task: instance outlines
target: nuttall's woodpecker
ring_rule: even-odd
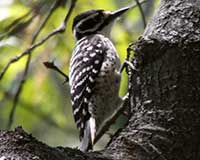
[[[81,140],[80,150],[85,152],[92,148],[96,133],[105,120],[123,103],[122,98],[120,98],[118,94],[119,90],[121,77],[120,70],[120,60],[117,52],[113,44],[109,38],[109,35],[113,24],[118,17],[127,11],[131,7],[126,7],[116,11],[94,10],[87,11],[80,14],[76,16],[74,20],[72,29],[77,42],[70,61],[70,68],[69,79],[71,99],[73,110],[74,117],[76,125],[80,132],[80,142]]]

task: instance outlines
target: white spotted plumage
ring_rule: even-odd
[[[118,94],[119,90],[121,76],[120,73],[120,61],[116,50],[111,41],[108,39],[112,26],[117,18],[124,13],[130,8],[126,7],[113,12],[102,10],[92,10],[84,12],[75,17],[73,23],[72,29],[74,34],[77,41],[72,57],[70,61],[70,68],[69,79],[71,98],[75,122],[80,131],[80,139],[81,141],[80,150],[85,151],[84,152],[92,148],[95,139],[96,133],[106,119],[121,105],[122,101]]]
[[[70,82],[71,98],[73,102],[73,107],[75,120],[76,124],[80,131],[80,139],[84,138],[84,130],[86,126],[86,121],[89,126],[90,124],[91,139],[93,142],[96,132],[106,118],[113,112],[115,105],[121,100],[118,95],[118,93],[120,82],[120,75],[119,71],[120,65],[120,61],[114,46],[109,39],[102,35],[98,34],[97,35],[85,37],[78,41],[70,62],[70,75],[69,73]],[[85,45],[89,47],[82,47]],[[107,111],[107,113],[103,112]]]

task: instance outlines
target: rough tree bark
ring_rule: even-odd
[[[130,160],[148,160],[152,159],[159,160],[200,160],[200,0],[162,0],[160,5],[146,29],[143,35],[137,43],[135,49],[135,54],[132,62],[138,70],[138,72],[133,71],[131,76],[130,85],[130,102],[131,116],[124,129],[117,132],[103,151],[88,153],[85,154],[75,149],[59,147],[55,148],[50,147],[38,141],[30,135],[29,135],[19,128],[14,131],[5,131],[0,132],[0,160],[12,158],[17,159],[59,160],[68,159],[74,160],[91,159],[108,159],[119,160],[123,159]]]

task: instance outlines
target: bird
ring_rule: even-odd
[[[119,96],[119,92],[121,77],[120,69],[121,65],[119,56],[114,45],[110,39],[110,35],[113,25],[118,18],[132,7],[125,7],[114,11],[109,11],[101,9],[91,10],[83,12],[79,14],[74,18],[72,28],[73,34],[76,40],[76,44],[71,57],[70,62],[69,81],[71,101],[72,105],[74,118],[76,125],[79,130],[80,145],[79,149],[84,152],[86,152],[93,149],[93,147],[97,131],[102,126],[105,121],[119,106],[123,104],[123,99]]]

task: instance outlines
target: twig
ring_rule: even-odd
[[[144,14],[142,9],[141,4],[145,3],[147,0],[139,0],[141,1],[135,0],[137,2],[132,4],[132,5],[129,6],[132,8],[136,7],[137,5],[139,7],[141,14],[143,18],[144,28],[146,27],[146,23]],[[123,68],[127,68],[127,62],[129,61],[130,57],[130,52],[132,51],[130,51],[133,45],[134,44],[129,44],[129,47],[127,49],[127,55],[125,61],[125,63],[123,63],[120,69],[120,73],[125,69]],[[127,69],[126,70],[127,72]]]
[[[144,28],[146,27],[146,22],[145,15],[142,8],[141,4],[142,3],[137,0],[135,0],[138,7],[140,11],[140,13],[142,17]]]
[[[72,1],[74,0],[71,1],[71,5],[69,10],[61,26],[62,26],[50,33],[44,38],[40,41],[34,44],[35,41],[40,32],[44,27],[46,23],[52,14],[53,12],[57,7],[59,3],[57,3],[61,0],[57,0],[52,6],[47,15],[41,24],[38,29],[33,36],[31,43],[31,46],[25,51],[18,56],[10,60],[10,61],[5,67],[1,73],[0,76],[0,81],[6,71],[12,63],[17,61],[18,60],[22,57],[26,55],[28,55],[28,57],[24,71],[23,75],[22,76],[22,80],[21,80],[15,96],[14,98],[13,105],[12,109],[9,115],[9,119],[7,127],[9,130],[13,122],[13,119],[16,108],[20,94],[23,88],[23,85],[26,79],[31,59],[31,51],[38,46],[44,43],[49,38],[57,33],[64,32],[68,20],[75,5],[76,0]]]
[[[55,62],[43,62],[43,64],[44,64],[46,68],[54,70],[61,74],[61,75],[65,77],[65,82],[64,83],[69,81],[69,77],[57,67],[54,63]]]
[[[134,3],[130,5],[129,8],[133,8],[137,6],[137,3]],[[142,4],[148,1],[149,0],[139,0],[139,3]]]
[[[7,36],[13,32],[13,30],[15,30],[18,26],[19,28],[20,23],[23,23],[21,21],[27,17],[31,14],[32,10],[28,11],[27,13],[20,17],[16,19],[10,24],[4,28],[4,32],[2,33],[0,33],[0,42],[2,40]],[[34,14],[30,19],[32,19],[36,16]]]
[[[107,119],[99,129],[97,132],[94,142],[94,144],[101,138],[106,131],[108,131],[109,128],[116,120],[123,112],[126,108],[127,107],[128,95],[128,94],[123,98],[123,102],[112,115],[112,116]]]
[[[24,72],[22,76],[22,78],[16,92],[15,97],[14,95],[13,105],[9,115],[9,121],[8,119],[7,129],[10,129],[12,125],[14,117],[14,115],[16,108],[19,98],[21,91],[22,91],[24,82],[25,82],[29,67],[28,67],[31,60],[31,55],[30,53],[27,59],[25,68]]]
[[[9,121],[8,119],[7,129],[10,129],[12,125],[14,117],[14,115],[16,108],[19,98],[21,92],[23,88],[23,85],[26,79],[29,68],[29,66],[31,59],[31,50],[27,53],[29,53],[28,56],[25,67],[22,77],[22,78],[17,89],[16,93],[14,97],[13,105],[9,115]],[[34,34],[32,39],[31,42],[32,45],[35,41],[40,32],[43,28],[51,15],[53,12],[53,11],[58,3],[56,3],[60,0],[57,0],[53,5],[45,18],[39,27]]]
[[[74,7],[77,0],[72,0],[71,3],[70,9],[69,10],[63,22],[59,27],[55,29],[51,32],[48,34],[43,38],[37,42],[33,44],[25,50],[25,51],[18,55],[10,59],[10,60],[7,64],[2,70],[0,74],[0,80],[1,80],[6,72],[12,63],[16,62],[20,59],[26,55],[30,54],[30,52],[41,45],[45,42],[50,38],[55,35],[59,33],[63,33],[65,30],[65,28],[67,24],[67,22],[72,12]]]

